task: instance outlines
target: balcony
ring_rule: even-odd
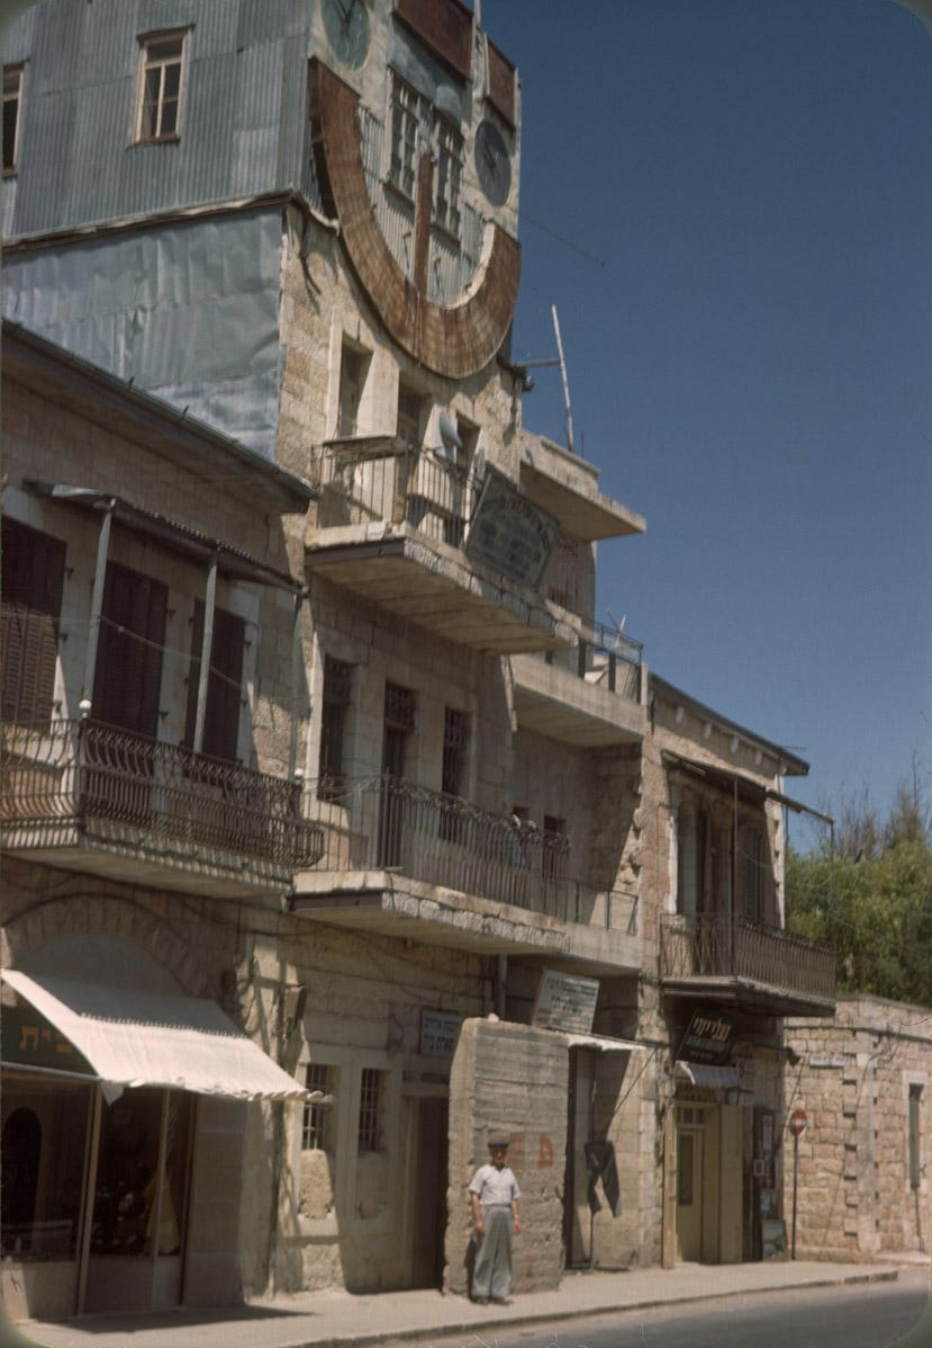
[[[533,573],[533,526],[544,517],[511,485],[516,518],[512,558],[530,559],[525,579],[471,552],[471,532],[486,477],[465,470],[432,451],[415,449],[392,437],[378,436],[328,442],[315,455],[314,474],[320,493],[316,526],[310,527],[306,541],[307,568],[450,640],[476,649],[502,654],[574,647],[574,631],[542,597]]]
[[[646,712],[642,698],[641,644],[625,635],[597,624],[583,630],[577,651],[551,656],[516,656],[512,661],[515,684],[515,705],[519,726],[578,747],[601,747],[641,741],[645,732]]]
[[[520,480],[530,499],[557,518],[566,532],[585,542],[644,533],[647,525],[643,517],[599,491],[599,474],[596,468],[569,450],[543,437],[524,430],[521,451]]]
[[[833,951],[790,936],[778,929],[761,926],[718,913],[691,918],[668,914],[662,919],[660,955],[661,978],[665,995],[699,997],[733,1004],[742,1008],[780,1016],[822,1016],[833,1013],[835,1001],[835,971]]]
[[[4,850],[47,865],[103,875],[126,882],[221,897],[279,893],[290,888],[294,868],[314,864],[322,852],[322,830],[299,817],[299,790],[289,782],[168,744],[88,721],[59,721],[43,726],[7,724],[0,732],[4,770],[0,799],[0,844]]]
[[[639,947],[636,940],[636,903],[633,896],[599,891],[571,877],[569,840],[563,835],[547,833],[512,816],[484,810],[459,797],[433,791],[387,775],[316,786],[306,799],[305,812],[324,833],[320,864],[295,876],[294,910],[328,923],[451,946],[486,954],[535,953],[597,968],[639,967]]]

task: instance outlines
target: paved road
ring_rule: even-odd
[[[646,1311],[631,1311],[541,1326],[483,1332],[433,1341],[443,1348],[884,1348],[915,1325],[928,1299],[928,1273],[921,1269],[902,1269],[896,1282],[727,1297],[710,1304],[698,1303]]]

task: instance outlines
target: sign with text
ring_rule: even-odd
[[[420,1053],[424,1055],[442,1057],[452,1057],[456,1038],[462,1018],[459,1013],[425,1008],[421,1012]]]
[[[678,1054],[680,1059],[700,1064],[721,1064],[729,1061],[735,1037],[735,1024],[730,1018],[718,1012],[700,1010],[693,1013]]]
[[[5,1062],[92,1074],[92,1070],[86,1060],[61,1033],[36,1011],[31,1008],[4,1006],[0,1019],[0,1054]]]
[[[599,981],[551,970],[543,970],[531,1021],[533,1026],[585,1034],[590,1033],[595,1012],[599,988]]]
[[[507,477],[488,466],[483,486],[465,544],[465,552],[470,559],[486,565],[512,579],[536,589],[540,586],[559,532],[559,521],[533,504]]]

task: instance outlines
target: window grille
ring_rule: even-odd
[[[448,706],[445,711],[442,775],[442,791],[449,794],[462,796],[466,773],[466,762],[469,739],[469,718],[467,714]]]
[[[386,683],[385,690],[384,721],[386,725],[409,734],[413,733],[415,725],[415,694],[410,690],[392,683]]]
[[[389,178],[394,187],[410,200],[414,202],[417,170],[417,151],[418,129],[424,100],[396,72],[391,73],[391,148]]]
[[[20,65],[8,65],[3,67],[3,92],[2,169],[5,174],[15,172],[18,161],[19,136],[22,118],[24,67]]]
[[[329,1098],[322,1101],[306,1101],[304,1107],[302,1134],[302,1150],[330,1150],[335,1088],[335,1069],[329,1065],[320,1063],[308,1063],[306,1069],[305,1084],[308,1091],[319,1091]]]
[[[361,1075],[361,1085],[358,1142],[359,1153],[378,1151],[380,1147],[381,1115],[384,1073],[376,1069],[364,1068]]]
[[[137,142],[149,142],[174,138],[179,133],[185,34],[173,34],[145,40],[142,44],[141,96],[137,129]]]

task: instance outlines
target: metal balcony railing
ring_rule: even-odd
[[[288,867],[314,865],[321,853],[321,829],[301,817],[299,787],[285,780],[89,720],[65,720],[44,725],[4,725],[0,731],[4,775],[0,787],[0,822],[8,826],[43,828],[56,823],[102,821],[196,846],[233,852]]]
[[[598,623],[588,624],[581,629],[578,646],[575,651],[564,653],[543,653],[537,657],[553,665],[566,669],[588,683],[601,687],[630,701],[639,702],[641,697],[642,643],[624,634]]]
[[[567,921],[589,921],[600,915],[606,924],[625,929],[633,935],[636,929],[636,900],[633,895],[600,891],[570,876],[570,843],[565,835],[547,832],[513,816],[486,811],[457,796],[434,791],[388,775],[310,785],[305,809],[324,830],[323,852],[318,871],[396,870],[411,878],[457,892],[512,905]]]
[[[681,979],[717,977],[741,979],[793,994],[831,1000],[835,994],[835,962],[831,950],[788,935],[781,930],[751,923],[725,914],[713,914],[689,918],[678,915],[666,915],[662,918],[660,955],[662,979]]]
[[[312,470],[320,489],[318,525],[321,529],[374,522],[406,523],[435,540],[461,549],[467,525],[472,516],[482,480],[430,450],[414,448],[389,436],[327,444],[316,451]]]

